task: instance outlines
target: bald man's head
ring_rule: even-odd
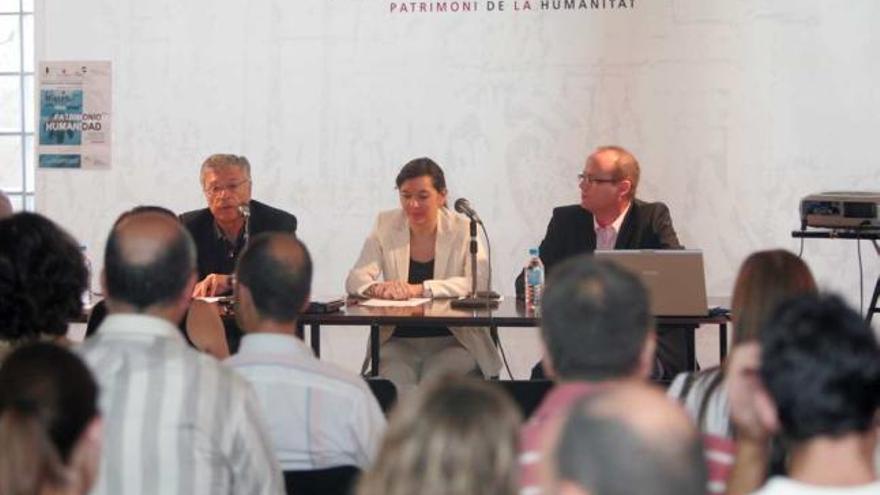
[[[629,383],[598,392],[576,404],[562,426],[551,459],[555,460],[555,476],[559,484],[579,487],[580,491],[595,495],[608,495],[630,493],[649,493],[661,495],[696,495],[705,493],[707,474],[701,446],[697,432],[680,406],[651,385],[637,383]]]
[[[9,199],[1,189],[0,192],[0,219],[13,215],[13,208]]]
[[[176,219],[154,212],[133,213],[117,224],[111,232],[107,242],[104,267],[107,293],[111,300],[129,305],[141,311],[155,307],[161,307],[179,300],[183,291],[188,291],[187,285],[195,270],[196,254],[194,243],[189,235]]]
[[[255,309],[259,318],[284,323],[288,323],[296,320],[306,301],[310,292],[312,275],[312,261],[306,246],[290,234],[276,233],[264,233],[252,238],[239,260],[236,270],[236,282],[248,288]]]

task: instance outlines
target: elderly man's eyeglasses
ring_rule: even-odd
[[[620,182],[621,179],[605,178],[601,178],[593,176],[587,175],[582,173],[577,175],[579,182],[586,182],[592,185],[595,184],[612,184]]]
[[[231,193],[239,191],[241,187],[250,182],[249,178],[238,182],[225,185],[217,185],[209,186],[204,189],[206,193],[212,196],[216,196],[220,194],[225,191]]]

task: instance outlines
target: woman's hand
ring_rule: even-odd
[[[388,281],[371,285],[365,293],[371,297],[382,299],[395,300],[406,300],[415,297],[420,297],[423,292],[423,287],[418,284],[411,284],[401,281]]]
[[[767,414],[765,405],[762,401],[762,393],[766,395],[759,376],[761,352],[759,344],[754,342],[737,345],[728,358],[725,385],[730,407],[730,418],[736,428],[738,438],[746,437],[756,442],[766,442],[778,429],[775,418]]]

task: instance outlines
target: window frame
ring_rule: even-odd
[[[27,94],[26,87],[26,80],[30,76],[32,85],[36,86],[35,67],[31,67],[31,71],[25,71],[25,18],[30,15],[32,20],[35,12],[25,10],[25,0],[18,0],[18,11],[0,12],[0,16],[14,16],[18,18],[18,28],[19,32],[18,47],[19,66],[17,71],[10,71],[0,72],[0,76],[9,77],[17,77],[19,88],[18,94],[19,102],[19,125],[16,131],[0,131],[0,136],[7,137],[15,137],[19,138],[20,152],[21,182],[16,189],[2,191],[10,198],[14,205],[18,205],[18,210],[34,210],[35,187],[34,180],[29,181],[29,160],[31,168],[36,165],[28,158],[33,155],[33,149],[36,145],[34,128],[28,132],[28,109],[30,105],[25,100]],[[32,146],[27,146],[29,138]],[[30,39],[32,45],[36,40]],[[34,34],[32,29],[30,36]]]

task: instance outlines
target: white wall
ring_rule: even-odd
[[[750,251],[774,247],[798,248],[789,232],[798,226],[797,205],[801,195],[828,189],[880,189],[880,170],[873,155],[880,125],[879,40],[875,26],[880,4],[871,0],[835,2],[820,0],[636,0],[634,10],[539,12],[503,12],[391,15],[386,0],[149,1],[43,0],[37,2],[37,57],[41,60],[110,59],[114,65],[114,165],[111,171],[40,171],[37,176],[37,207],[89,244],[92,255],[99,260],[106,232],[116,215],[135,204],[158,203],[179,211],[203,206],[196,172],[204,156],[221,151],[246,154],[254,165],[254,197],[296,213],[301,234],[317,260],[317,292],[341,292],[343,280],[377,211],[395,206],[394,175],[408,159],[427,154],[445,167],[452,197],[467,196],[477,206],[492,235],[496,285],[507,294],[528,246],[539,243],[553,206],[578,201],[576,175],[592,147],[613,142],[631,148],[643,164],[642,198],[667,201],[683,243],[705,250],[710,293],[728,295],[737,266]],[[856,246],[853,242],[807,241],[805,256],[823,286],[844,292],[854,304],[858,300]],[[872,248],[863,243],[866,300],[880,267]]]

